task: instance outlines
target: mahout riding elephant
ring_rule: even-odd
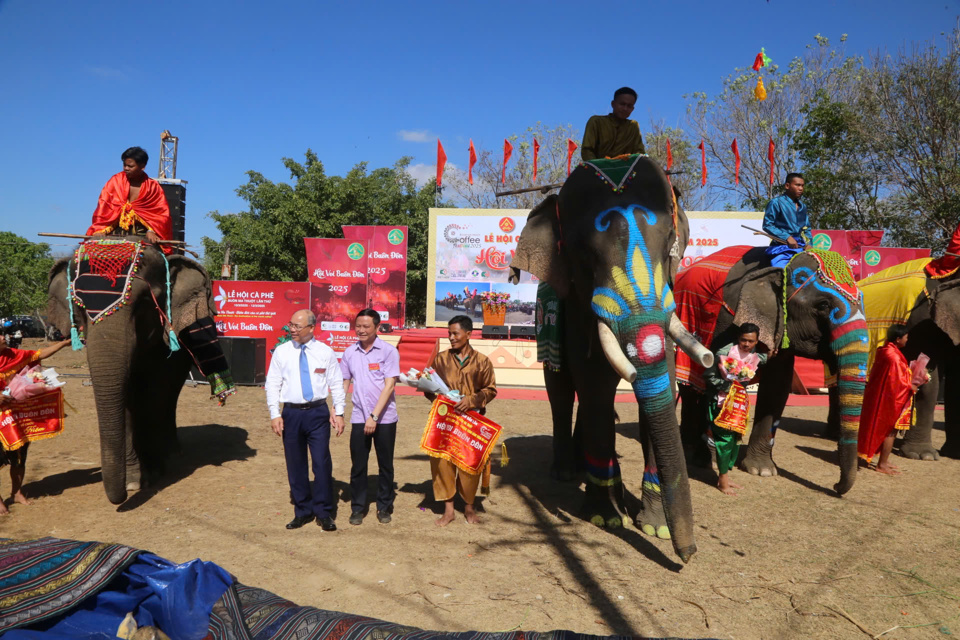
[[[764,249],[741,246],[719,251],[678,273],[675,294],[681,317],[688,330],[715,350],[735,340],[739,325],[749,321],[760,326],[760,341],[771,352],[767,364],[761,369],[754,424],[741,468],[755,475],[770,476],[778,474],[772,457],[774,425],[780,420],[792,386],[795,356],[824,361],[833,372],[839,372],[838,405],[840,480],[833,488],[841,496],[853,487],[857,470],[857,441],[868,354],[867,334],[861,295],[843,258],[835,252],[812,250],[796,254],[785,268],[771,267]],[[705,461],[703,389],[695,366],[686,366],[680,355],[677,366],[681,400],[681,428],[688,459],[694,462]],[[712,317],[716,327],[708,327]]]
[[[949,269],[931,276],[925,269],[931,259],[927,258],[908,262],[886,269],[858,282],[863,292],[867,323],[871,336],[871,347],[876,348],[889,325],[895,322],[904,322],[909,330],[905,354],[910,362],[923,353],[930,357],[931,381],[920,387],[915,397],[916,424],[907,431],[900,447],[900,454],[913,459],[936,460],[941,456],[960,459],[960,271]],[[942,375],[946,386],[944,391],[946,440],[939,452],[933,447],[931,436]]]
[[[129,263],[115,256],[93,254],[80,261],[85,271],[89,262],[104,262],[95,269],[110,271],[109,260],[114,259],[115,287],[108,300],[91,297],[103,292],[87,291],[79,278],[76,256],[59,260],[49,274],[48,316],[61,332],[84,338],[99,424],[102,477],[107,498],[116,505],[125,501],[129,490],[136,490],[160,474],[165,456],[177,450],[176,427],[176,402],[193,361],[184,347],[171,351],[171,336],[215,315],[210,280],[202,266],[186,257],[174,255],[166,257],[151,245],[142,244],[138,259],[133,252],[138,237],[122,245],[126,258],[139,263],[128,273]],[[184,341],[185,335],[173,340],[175,347]],[[100,280],[109,288],[110,279]]]
[[[478,292],[470,295],[465,295],[462,300],[462,304],[465,311],[473,316],[478,317],[482,315],[482,297]]]
[[[674,314],[672,280],[687,240],[688,225],[664,171],[645,155],[625,160],[627,172],[612,177],[583,164],[571,173],[558,194],[549,196],[530,213],[511,264],[516,282],[517,270],[527,271],[552,287],[561,301],[562,330],[558,340],[563,362],[559,372],[544,371],[553,417],[555,447],[554,472],[571,478],[575,467],[586,474],[585,517],[598,526],[621,527],[622,479],[615,449],[615,393],[620,378],[630,381],[640,407],[640,435],[645,457],[642,506],[637,525],[650,532],[670,533],[675,551],[685,563],[695,551],[692,505],[674,405],[672,377],[673,337],[698,357],[712,361],[712,355],[685,332]],[[570,436],[574,393],[580,402],[574,436]]]

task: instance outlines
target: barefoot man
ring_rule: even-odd
[[[485,415],[485,407],[497,394],[494,369],[490,359],[471,348],[470,338],[473,327],[472,319],[464,315],[457,315],[449,321],[448,330],[450,349],[439,353],[429,366],[433,367],[450,389],[459,391],[462,398],[456,406],[457,410],[463,412],[472,410]],[[474,500],[483,474],[468,474],[449,461],[437,458],[430,458],[434,496],[436,500],[445,502],[444,513],[435,523],[439,526],[444,527],[455,519],[454,496],[458,491],[465,502],[464,516],[469,524],[476,524],[481,522],[474,508]],[[428,394],[428,399],[434,400],[433,394]]]
[[[72,342],[68,339],[54,344],[41,350],[27,350],[15,349],[8,346],[5,336],[0,335],[0,390],[2,390],[13,377],[23,369],[38,363],[54,354]],[[30,504],[22,492],[22,486],[25,475],[25,466],[29,442],[14,451],[7,451],[0,447],[0,467],[10,463],[10,474],[12,485],[12,502],[24,505]],[[13,402],[9,397],[0,395],[0,409],[8,408]],[[0,498],[0,516],[9,514],[6,504]]]

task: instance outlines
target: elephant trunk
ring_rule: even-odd
[[[685,352],[690,356],[693,361],[708,369],[714,364],[714,354],[708,349],[703,346],[693,335],[689,333],[675,313],[671,314],[668,333],[675,343]]]
[[[692,503],[687,472],[675,409],[675,402],[666,357],[666,341],[663,327],[665,317],[652,313],[646,318],[635,316],[640,328],[634,332],[618,330],[617,349],[623,359],[627,353],[636,376],[632,386],[649,432],[660,481],[661,499],[675,552],[685,564],[697,550],[694,536]]]
[[[131,319],[115,317],[108,322],[88,325],[86,342],[88,361],[93,387],[99,427],[103,484],[107,496],[111,503],[120,504],[127,499],[127,452],[133,448],[128,428],[127,396],[130,367],[136,342],[134,337]],[[130,312],[129,305],[113,315],[125,315]]]
[[[855,481],[858,463],[857,458],[857,448],[861,409],[866,382],[866,368],[869,351],[866,326],[862,315],[858,314],[854,319],[837,327],[832,334],[831,347],[838,360],[838,380],[837,384],[840,407],[840,433],[838,444],[841,478],[833,488],[841,496],[851,489]]]

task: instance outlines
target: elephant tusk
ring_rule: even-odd
[[[622,349],[619,342],[610,327],[598,320],[599,339],[607,360],[618,375],[631,384],[635,381],[637,374],[636,369],[629,361]]]
[[[695,337],[685,328],[675,313],[672,313],[668,331],[670,336],[678,346],[692,358],[696,362],[707,368],[711,367],[714,363],[714,357],[713,353],[697,341]]]

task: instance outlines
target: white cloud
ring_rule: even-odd
[[[407,142],[428,143],[437,139],[437,135],[427,130],[400,130],[397,135],[402,140]]]
[[[407,167],[406,171],[415,180],[418,187],[422,187],[428,183],[436,180],[436,164],[417,163]],[[457,165],[448,162],[445,166],[444,177],[448,178],[458,171]]]

